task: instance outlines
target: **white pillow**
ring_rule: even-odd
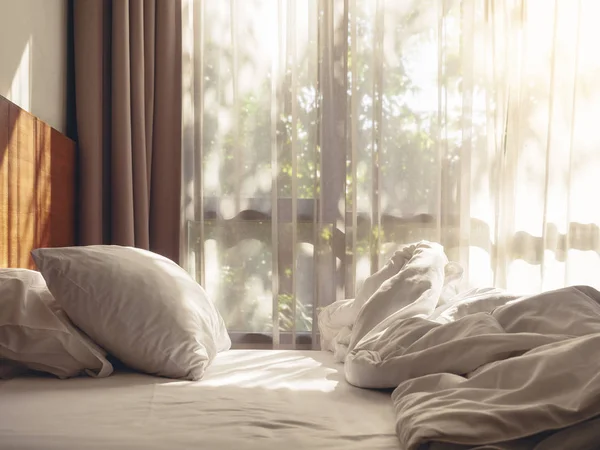
[[[14,369],[25,367],[35,370],[48,372],[62,378],[72,377],[80,374],[84,371],[91,375],[100,377],[107,376],[113,371],[112,365],[106,360],[104,352],[73,326],[54,300],[40,272],[23,269],[0,269],[0,357],[2,377],[14,374]]]
[[[127,365],[143,372],[167,377],[199,380],[218,352],[230,349],[231,343],[223,320],[203,289],[181,268],[169,259],[145,250],[116,246],[89,246],[85,247],[35,249],[32,254],[52,293],[74,323],[89,335],[92,339]]]

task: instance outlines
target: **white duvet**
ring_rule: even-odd
[[[600,413],[600,293],[591,287],[570,287],[533,296],[512,295],[497,289],[478,289],[456,294],[456,279],[460,272],[446,257],[441,246],[428,242],[407,245],[379,272],[367,280],[354,299],[336,302],[322,311],[318,319],[324,348],[333,351],[337,358],[345,362],[345,376],[352,385],[365,388],[394,388],[392,399],[396,415],[396,430],[403,449],[448,449],[479,448],[484,449],[600,449],[600,432],[596,432]]]

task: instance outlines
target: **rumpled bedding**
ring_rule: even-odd
[[[359,288],[355,298],[336,301],[321,311],[318,322],[322,349],[332,351],[337,361],[344,361],[347,353],[353,328],[355,329],[354,338],[364,333],[357,329],[365,330],[380,318],[387,315],[389,311],[379,311],[375,308],[368,308],[372,313],[362,314],[360,322],[356,323],[359,313],[367,301],[377,304],[377,308],[384,300],[380,299],[387,297],[391,307],[397,309],[401,306],[410,307],[403,313],[408,316],[411,312],[411,303],[416,308],[426,307],[426,301],[415,302],[410,299],[415,297],[415,289],[423,289],[425,284],[431,285],[435,284],[433,295],[437,294],[435,305],[443,305],[458,293],[458,285],[462,277],[462,269],[458,264],[449,262],[440,244],[424,242],[406,245],[395,253],[383,268],[366,279]],[[370,301],[377,292],[378,300]],[[412,277],[413,279],[403,283],[402,280]],[[433,311],[430,304],[427,311]],[[393,283],[394,287],[392,293],[390,288]],[[419,277],[419,282],[413,277]]]
[[[459,293],[460,267],[448,261],[441,245],[423,241],[405,247],[395,254],[384,268],[365,281],[354,299],[335,302],[320,313],[319,320],[323,348],[334,352],[337,359],[345,362],[345,375],[348,382],[362,388],[393,389],[392,400],[396,415],[396,429],[401,449],[455,450],[468,448],[508,450],[591,449],[600,448],[600,353],[600,292],[588,286],[569,287],[532,296],[513,294],[494,288],[474,289]]]

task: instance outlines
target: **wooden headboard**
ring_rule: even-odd
[[[0,267],[12,267],[35,268],[30,255],[31,250],[39,247],[62,246],[74,245],[75,207],[75,143],[56,130],[4,98],[0,95]]]

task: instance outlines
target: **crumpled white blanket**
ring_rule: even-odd
[[[354,332],[354,340],[382,317],[387,315],[389,311],[375,311],[374,316],[370,317],[363,312],[363,320],[357,324],[357,318],[363,307],[377,292],[376,303],[387,301],[393,309],[399,305],[410,306],[405,300],[413,297],[416,289],[423,289],[424,285],[418,288],[420,281],[434,285],[434,293],[437,297],[434,307],[439,304],[441,306],[457,294],[463,271],[462,267],[456,263],[448,261],[441,245],[426,241],[405,245],[392,256],[385,266],[365,280],[358,290],[355,298],[339,300],[324,308],[319,315],[318,322],[322,349],[332,351],[337,361],[344,361],[350,344],[352,329],[357,328]],[[401,283],[412,277],[411,283]],[[406,309],[405,314],[410,315],[412,310]],[[412,258],[411,264],[406,266]],[[402,274],[398,275],[403,268]]]
[[[392,397],[397,419],[396,428],[402,449],[461,449],[465,448],[506,449],[596,449],[600,433],[594,431],[600,415],[600,293],[591,287],[570,287],[533,296],[512,295],[493,288],[467,291],[450,298],[444,298],[446,260],[442,248],[434,244],[422,242],[405,248],[386,267],[387,271],[377,279],[378,287],[369,286],[371,293],[362,303],[351,324],[347,322],[355,305],[347,301],[322,312],[320,328],[329,332],[327,348],[345,353],[345,371],[347,380],[356,386],[368,388],[395,388]],[[344,311],[343,320],[338,320],[337,310]]]

